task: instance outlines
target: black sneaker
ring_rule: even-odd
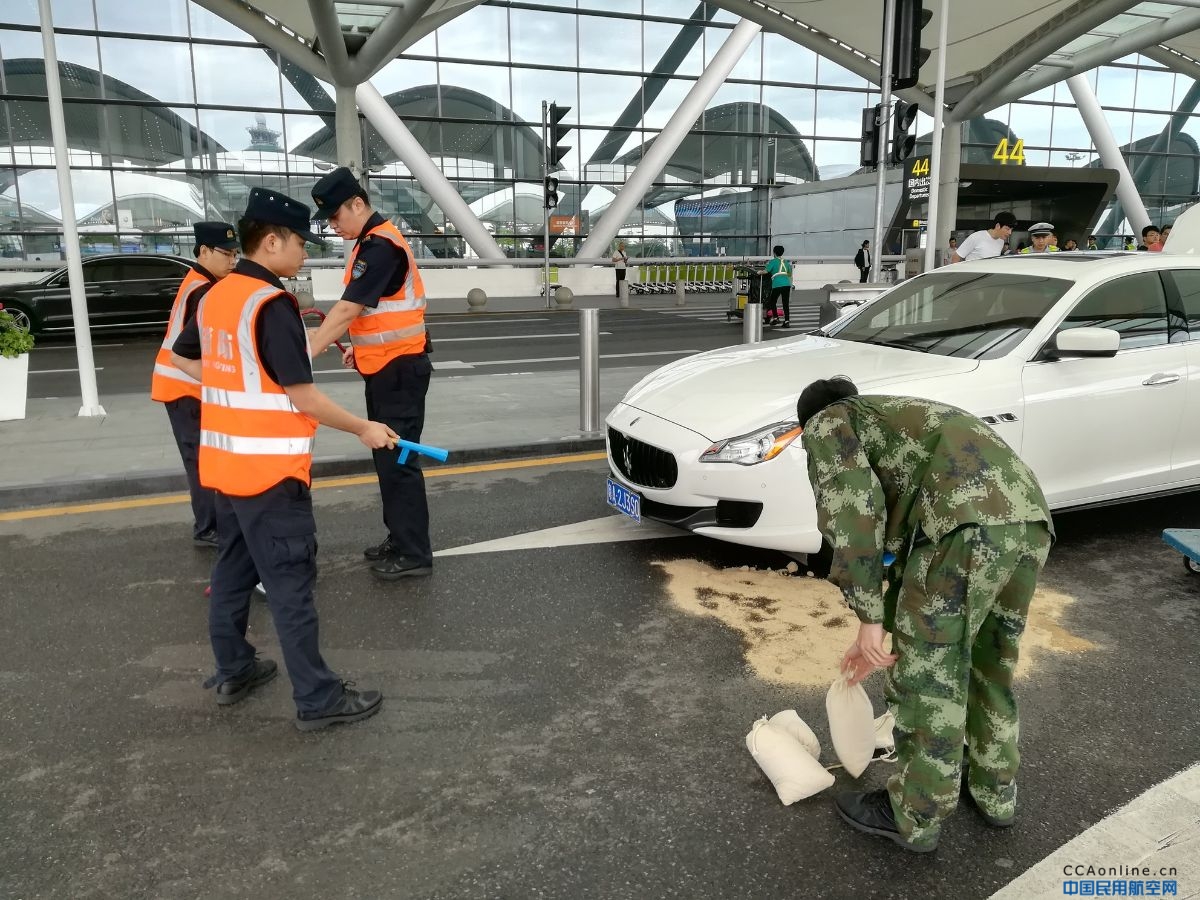
[[[240,679],[229,680],[219,684],[216,689],[216,700],[218,705],[233,705],[246,698],[253,689],[269,682],[275,678],[278,673],[278,666],[273,660],[265,659],[256,659],[252,670]]]
[[[891,802],[886,788],[869,792],[842,792],[835,800],[835,807],[843,820],[856,829],[865,833],[888,838],[909,851],[921,853],[931,852],[936,849],[936,842],[929,846],[920,846],[912,844],[901,835],[896,824]]]
[[[383,542],[378,545],[364,549],[363,556],[367,559],[373,561],[385,560],[394,553],[395,548],[390,535]]]
[[[393,581],[408,577],[419,577],[432,575],[432,565],[420,562],[411,557],[397,555],[388,558],[370,567],[370,571],[378,578],[385,581]]]
[[[790,326],[790,320],[785,318],[781,323],[781,327],[785,328],[789,328]]]
[[[194,535],[193,541],[196,546],[208,548],[217,548],[218,544],[218,532],[214,529],[209,529]]]
[[[370,717],[381,711],[382,695],[380,691],[357,691],[352,688],[353,682],[343,682],[343,694],[335,704],[327,710],[319,713],[302,713],[297,715],[296,726],[299,731],[316,731],[334,724],[356,722]]]

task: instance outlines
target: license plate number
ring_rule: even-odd
[[[641,499],[640,495],[628,489],[609,477],[607,481],[607,504],[637,522],[641,523]]]

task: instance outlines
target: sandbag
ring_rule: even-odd
[[[875,742],[875,750],[894,749],[895,743],[893,732],[895,721],[894,714],[889,710],[874,720]]]
[[[814,759],[819,761],[821,750],[818,739],[810,727],[802,720],[794,709],[787,709],[776,714],[769,719],[770,724],[785,731],[797,740]]]
[[[756,762],[774,786],[781,803],[786,806],[820,792],[834,784],[834,776],[822,767],[792,734],[770,723],[764,716],[755,722],[746,737],[746,745]]]
[[[831,686],[826,697],[826,708],[834,751],[846,771],[853,777],[859,777],[869,764],[876,748],[876,735],[875,720],[870,700],[861,684],[850,686],[848,674],[840,674]]]

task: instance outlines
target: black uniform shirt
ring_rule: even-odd
[[[258,356],[268,376],[283,387],[314,382],[304,326],[294,299],[287,293],[267,301],[260,309],[256,326],[256,340]],[[202,353],[197,319],[193,318],[185,327],[173,347],[174,352],[187,359],[201,359]],[[254,278],[286,291],[278,277],[263,266],[248,259],[242,259],[235,265],[234,272]]]
[[[377,308],[380,298],[396,293],[403,285],[408,275],[408,258],[406,253],[386,238],[366,234],[372,229],[385,222],[385,218],[377,212],[372,212],[357,240],[357,257],[351,267],[351,279],[345,287],[342,299],[371,308]]]
[[[217,280],[210,272],[197,262],[193,262],[190,268],[207,280],[208,284],[202,285],[193,290],[185,302],[184,325],[186,326],[195,316],[200,300]]]

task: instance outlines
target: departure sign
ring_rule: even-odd
[[[928,200],[930,192],[930,156],[920,156],[913,158],[905,163],[905,171],[903,189],[903,195],[909,201]]]
[[[1008,139],[1004,138],[996,146],[992,158],[1003,165],[1010,163],[1021,165],[1025,165],[1024,139],[1019,139],[1010,146]]]

